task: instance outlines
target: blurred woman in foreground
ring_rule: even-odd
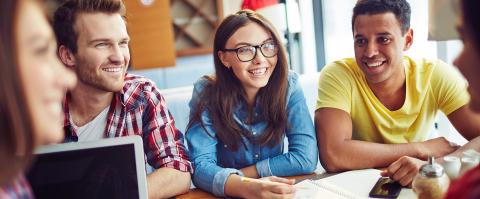
[[[66,90],[74,86],[76,81],[74,74],[61,65],[56,55],[56,43],[54,35],[45,15],[37,1],[29,0],[1,0],[0,5],[0,52],[0,192],[0,198],[33,198],[32,194],[22,172],[28,165],[35,147],[44,144],[59,142],[63,139],[63,120],[62,101]]]

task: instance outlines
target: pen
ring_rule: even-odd
[[[241,182],[248,182],[246,183],[251,182],[260,181],[262,180],[247,177],[241,177]]]

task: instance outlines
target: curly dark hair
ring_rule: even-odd
[[[370,15],[387,13],[391,12],[395,15],[401,27],[402,34],[406,33],[410,27],[410,23],[411,9],[409,3],[405,0],[358,0],[353,10],[353,14],[351,22],[352,24],[352,30],[353,32],[355,19],[359,15]]]

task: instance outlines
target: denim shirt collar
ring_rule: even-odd
[[[260,112],[261,110],[259,102],[259,98],[256,98],[255,103],[255,105],[252,111],[253,111],[253,115],[252,122],[248,124],[247,120],[249,115],[248,110],[248,106],[244,100],[243,100],[235,107],[233,112],[234,114],[234,119],[236,122],[247,130],[250,131],[249,126],[253,125],[257,123],[258,123],[261,118],[257,118],[262,114]]]

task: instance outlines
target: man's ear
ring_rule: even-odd
[[[225,67],[230,68],[231,66],[231,64],[230,63],[226,57],[226,53],[222,51],[218,51],[217,54],[217,55],[222,63]]]
[[[58,53],[59,57],[63,64],[69,67],[73,67],[76,63],[75,58],[73,55],[73,54],[70,49],[63,45],[61,45],[58,49]]]
[[[413,43],[413,38],[414,32],[413,34],[413,29],[409,28],[406,33],[405,40],[404,51],[408,50],[411,46]]]

